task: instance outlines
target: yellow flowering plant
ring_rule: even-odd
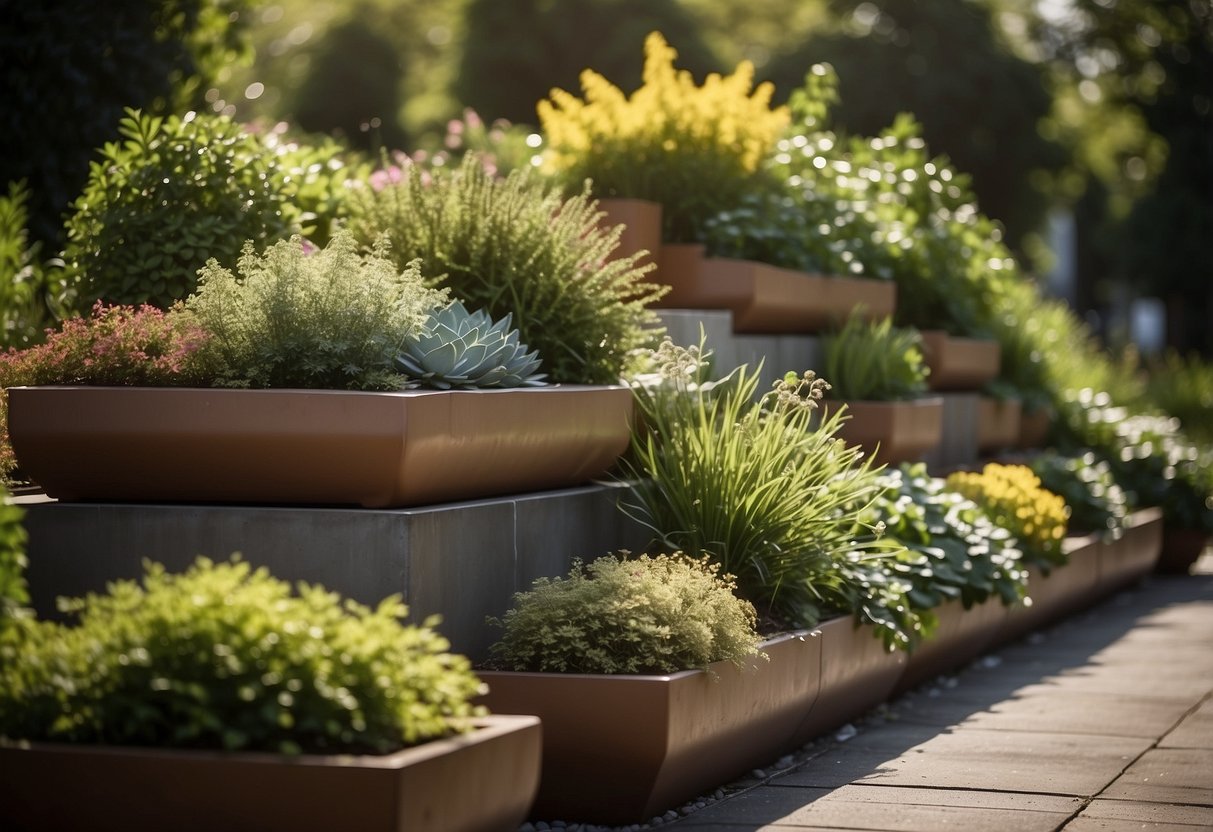
[[[1027,466],[989,463],[979,472],[955,472],[945,481],[948,488],[961,494],[979,504],[995,524],[1011,532],[1020,542],[1026,561],[1046,569],[1067,562],[1061,546],[1067,530],[1069,510],[1062,497],[1045,489],[1036,474]]]
[[[786,107],[771,108],[773,87],[769,82],[753,87],[754,65],[744,60],[731,75],[709,74],[702,85],[697,85],[689,71],[675,69],[676,52],[657,31],[647,36],[642,86],[629,96],[592,69],[581,74],[584,99],[557,88],[537,107],[547,144],[545,165],[575,188],[590,179],[595,196],[643,198],[663,204],[663,237],[668,242],[699,241],[705,219],[738,205],[743,194],[754,189],[754,178],[790,120]]]

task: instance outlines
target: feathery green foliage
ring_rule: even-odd
[[[465,657],[448,653],[449,643],[430,628],[402,625],[407,610],[396,596],[371,609],[313,586],[301,585],[293,596],[288,585],[239,560],[215,564],[201,557],[189,570],[176,576],[148,563],[142,582],[117,581],[104,593],[65,603],[80,619],[75,626],[42,621],[31,632],[15,663],[0,670],[0,736],[17,739],[120,745],[327,753],[391,751],[459,731],[476,711],[469,701],[481,688]]]
[[[584,194],[566,200],[530,170],[516,170],[503,180],[490,175],[475,155],[468,155],[457,169],[408,167],[397,181],[385,183],[381,190],[366,186],[352,193],[350,228],[364,247],[386,232],[398,266],[420,257],[420,268],[427,281],[446,287],[471,308],[484,308],[495,319],[510,315],[524,342],[543,356],[547,374],[554,383],[616,384],[630,352],[649,343],[657,318],[645,307],[665,291],[641,280],[650,267],[638,267],[636,255],[613,260],[621,229],[601,229],[596,204]]]
[[[595,673],[669,673],[708,666],[712,662],[728,660],[737,664],[759,652],[754,605],[735,596],[735,581],[707,559],[693,559],[679,553],[632,559],[623,552],[594,560],[586,566],[577,560],[566,578],[539,578],[528,592],[515,593],[513,605],[502,620],[489,619],[504,630],[501,640],[493,646],[494,666],[517,671]]]

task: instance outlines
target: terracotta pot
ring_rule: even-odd
[[[395,832],[514,829],[524,820],[538,783],[542,739],[539,721],[531,716],[498,716],[485,718],[472,733],[381,756],[284,756],[262,753],[173,750],[34,743],[26,747],[0,746],[0,828],[51,832],[84,830],[138,832],[290,829],[296,832],[342,830],[391,830]]]
[[[1157,572],[1168,574],[1188,574],[1192,566],[1199,558],[1210,541],[1210,534],[1202,529],[1192,529],[1165,527],[1160,554],[1155,568]]]
[[[799,632],[768,641],[761,647],[770,660],[752,660],[742,670],[727,662],[714,663],[710,668],[665,675],[599,675],[542,673],[480,672],[490,691],[481,701],[493,710],[538,714],[544,725],[543,773],[532,816],[617,825],[643,822],[779,756],[794,747],[792,736],[817,697],[822,641]]]
[[[999,375],[1001,354],[999,342],[991,340],[953,337],[940,330],[924,330],[922,334],[924,359],[930,370],[928,384],[932,390],[976,390]]]
[[[978,450],[989,451],[1016,446],[1019,442],[1022,405],[1018,399],[1002,400],[982,395],[978,404]]]
[[[870,626],[858,626],[853,615],[823,622],[818,629],[822,649],[821,689],[813,708],[797,730],[794,745],[799,746],[838,727],[887,699],[892,693],[905,668],[906,654],[902,651],[889,652]]]
[[[354,392],[326,390],[248,390],[161,388],[53,387],[10,388],[8,431],[22,470],[51,496],[64,500],[178,501],[295,504],[359,504],[366,507],[400,507],[569,486],[601,476],[629,445],[633,393],[623,386],[555,386],[542,388],[465,391]]]
[[[913,400],[888,402],[866,401],[850,401],[845,403],[848,419],[844,422],[838,435],[849,444],[860,446],[875,456],[878,463],[893,464],[920,459],[924,453],[939,445],[943,432],[944,400],[938,396]]]
[[[1036,409],[1028,411],[1023,411],[1021,415],[1018,438],[1015,444],[1017,448],[1026,450],[1046,447],[1053,420],[1052,414],[1046,410]]]
[[[1045,626],[1067,615],[1087,607],[1099,597],[1100,563],[1101,543],[1096,535],[1067,537],[1062,543],[1070,561],[1064,566],[1054,568],[1047,575],[1037,567],[1029,567],[1028,595],[1032,604],[1013,607],[1006,619],[1006,630],[999,640],[1008,641]]]
[[[843,323],[853,311],[862,310],[864,319],[877,320],[890,316],[895,306],[896,286],[893,282],[873,279],[824,276],[794,271],[752,261],[723,258],[702,258],[694,262],[695,255],[690,247],[663,246],[657,281],[671,285],[673,290],[659,304],[666,308],[728,309],[733,312],[733,330],[738,333],[814,333],[830,326]]]
[[[991,597],[985,602],[966,609],[960,600],[949,600],[934,610],[938,618],[938,626],[932,638],[921,643],[909,655],[905,671],[898,683],[897,691],[905,691],[947,672],[957,669],[980,655],[995,644],[1004,629],[1009,610],[999,598]]]
[[[1100,564],[1099,587],[1101,594],[1107,594],[1136,582],[1153,570],[1159,558],[1163,543],[1163,514],[1161,509],[1154,507],[1134,511],[1128,518],[1123,535],[1119,540],[1101,542],[1099,560]]]
[[[662,207],[660,203],[640,199],[620,198],[607,198],[598,200],[598,207],[605,214],[599,224],[605,227],[624,226],[615,255],[621,258],[644,252],[638,264],[656,263],[661,246],[662,218]]]

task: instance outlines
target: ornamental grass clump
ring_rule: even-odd
[[[591,69],[581,73],[584,100],[558,88],[538,104],[538,115],[547,140],[546,165],[574,188],[591,179],[595,196],[640,198],[662,203],[665,242],[693,242],[701,240],[706,218],[740,204],[745,193],[753,188],[761,165],[789,120],[786,108],[769,106],[774,89],[770,82],[753,86],[754,67],[744,60],[730,76],[710,74],[699,87],[688,71],[674,69],[675,50],[656,31],[646,37],[643,85],[629,96]]]
[[[1040,479],[1026,466],[989,463],[979,472],[955,472],[946,479],[946,486],[979,504],[995,524],[1011,532],[1023,550],[1025,562],[1047,569],[1066,564],[1066,556],[1062,550],[1062,541],[1066,534],[1069,511],[1062,497],[1043,488]]]
[[[878,322],[870,322],[854,313],[840,331],[822,338],[823,359],[828,377],[834,379],[832,395],[842,400],[859,401],[863,400],[890,401],[911,399],[926,393],[928,370],[923,358],[920,333],[913,329],[894,327],[890,317]]]
[[[406,339],[419,331],[432,309],[445,303],[447,293],[425,286],[418,263],[408,263],[401,269],[390,259],[388,241],[380,238],[369,253],[360,252],[351,234],[342,231],[323,249],[316,251],[298,237],[274,244],[260,254],[248,243],[237,265],[238,275],[211,259],[199,273],[197,291],[184,303],[184,314],[210,334],[201,358],[210,365],[217,386],[252,388],[311,388],[368,390],[400,389],[408,382],[393,367]]]
[[[513,605],[502,620],[489,619],[505,633],[492,649],[495,667],[517,671],[617,674],[670,673],[703,667],[722,660],[738,664],[759,652],[755,608],[735,595],[735,580],[706,558],[694,559],[681,554],[632,557],[624,551],[583,564],[577,560],[566,577],[537,579],[530,591],[515,594]]]
[[[63,603],[77,623],[39,622],[19,649],[18,660],[0,669],[0,737],[17,740],[298,753],[385,753],[468,729],[478,709],[469,703],[482,689],[465,658],[448,652],[449,644],[430,627],[402,624],[407,610],[396,596],[371,609],[313,586],[299,585],[298,591],[239,560],[217,564],[201,558],[183,574],[170,574],[156,564],[147,564],[142,582],[117,581],[105,593]]]
[[[649,344],[658,319],[647,307],[667,290],[643,281],[651,266],[637,266],[638,255],[614,258],[622,227],[602,229],[597,205],[585,194],[566,199],[531,170],[516,170],[503,180],[492,176],[473,153],[455,168],[408,165],[396,180],[364,185],[352,192],[350,230],[365,248],[385,233],[390,238],[392,255],[400,269],[419,257],[418,269],[428,283],[446,288],[470,308],[483,309],[496,320],[510,314],[522,340],[543,357],[546,375],[555,383],[616,384],[632,351]]]
[[[920,627],[903,598],[908,586],[880,565],[900,548],[878,538],[880,529],[861,525],[861,515],[881,490],[872,460],[836,437],[845,408],[820,418],[816,408],[828,385],[809,371],[802,375],[791,373],[760,398],[757,394],[758,374],[741,367],[719,382],[704,381],[706,362],[700,350],[677,347],[667,339],[652,358],[658,372],[638,378],[633,386],[644,429],[634,432],[632,451],[624,469],[634,482],[634,499],[624,510],[652,531],[662,546],[710,556],[737,579],[741,594],[762,610],[793,626],[812,626],[828,613],[858,614],[892,644],[908,645]]]

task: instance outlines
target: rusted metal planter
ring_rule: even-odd
[[[36,743],[24,747],[0,746],[0,828],[64,832],[87,830],[123,832],[214,832],[218,830],[290,829],[294,832],[329,832],[336,829],[400,832],[515,829],[525,817],[538,784],[542,740],[540,722],[532,716],[495,716],[482,719],[471,733],[380,756],[306,755],[291,757],[262,753],[172,750]]]
[[[938,626],[932,637],[918,645],[909,656],[905,670],[897,686],[897,691],[905,691],[944,673],[957,669],[982,654],[996,643],[1005,626],[1010,610],[998,597],[991,597],[984,602],[966,609],[960,600],[949,600],[933,610],[938,618]]]
[[[1014,447],[1019,444],[1022,412],[1022,403],[1016,399],[998,399],[987,396],[981,396],[978,403],[978,435],[977,442],[979,451],[988,451]]]
[[[410,506],[576,485],[602,475],[628,446],[633,406],[631,391],[624,386],[557,386],[507,390],[364,392],[325,390],[246,390],[185,388],[35,387],[9,389],[9,435],[22,470],[51,496],[64,500],[87,500],[288,504],[354,504],[377,508]]]
[[[1165,527],[1161,552],[1156,564],[1156,571],[1165,574],[1188,574],[1192,566],[1201,555],[1209,543],[1211,537],[1207,531],[1199,529]]]
[[[1155,507],[1135,511],[1128,517],[1123,536],[1115,541],[1101,542],[1099,558],[1099,593],[1107,594],[1135,583],[1154,569],[1162,550],[1164,534],[1162,509]]]
[[[1049,411],[1040,409],[1024,410],[1021,415],[1016,447],[1023,450],[1041,449],[1047,445],[1053,418]]]
[[[1029,567],[1028,595],[1032,604],[1013,607],[1006,618],[1006,630],[1000,641],[1008,641],[1040,628],[1064,616],[1087,607],[1100,596],[1100,557],[1102,546],[1097,535],[1069,536],[1063,542],[1063,549],[1068,555],[1069,561],[1065,566],[1053,568],[1046,576],[1038,567]]]
[[[490,688],[481,701],[492,710],[536,714],[544,725],[543,772],[532,815],[537,818],[619,825],[643,822],[779,756],[795,746],[795,732],[817,699],[822,641],[803,632],[780,636],[761,645],[769,659],[754,659],[741,669],[728,662],[715,663],[708,668],[666,675],[600,675],[482,671],[478,674]]]
[[[838,435],[849,444],[858,445],[874,455],[879,463],[894,464],[921,459],[922,455],[938,446],[943,433],[944,400],[938,396],[913,400],[885,402],[871,401],[846,401],[848,419],[843,423]]]
[[[661,248],[662,216],[662,204],[653,201],[628,198],[607,198],[598,200],[598,206],[604,215],[599,224],[606,227],[623,226],[619,244],[614,254],[621,258],[644,252],[648,252],[640,259],[639,264],[655,263]]]
[[[671,291],[657,304],[663,308],[726,309],[733,311],[733,332],[774,334],[789,333],[814,333],[846,321],[853,311],[870,320],[880,320],[894,313],[897,284],[884,280],[817,275],[777,267],[753,261],[724,258],[704,257],[702,245],[663,245],[655,282],[671,286]]]
[[[930,371],[927,381],[931,390],[941,391],[976,390],[999,375],[1001,352],[998,341],[950,336],[941,330],[925,330],[921,333],[924,359]]]

